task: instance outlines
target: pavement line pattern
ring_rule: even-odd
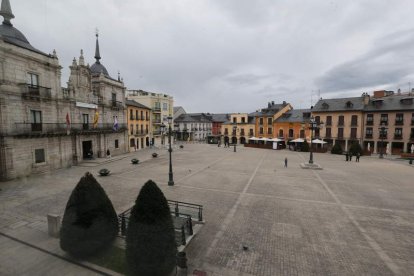
[[[101,275],[107,276],[111,276],[112,275],[104,272],[88,266],[65,257],[61,256],[57,254],[44,249],[19,239],[11,236],[0,231],[0,235],[16,242],[32,248],[36,250],[40,251],[44,253],[55,257],[65,261],[81,267],[89,270]]]
[[[367,241],[370,246],[383,261],[386,265],[395,275],[399,275],[399,268],[397,264],[392,260],[375,240],[371,237],[369,235],[365,229],[361,226],[352,214],[327,185],[326,183],[315,170],[312,170],[313,174],[314,174],[325,189],[332,197],[349,219],[364,237]]]
[[[216,245],[219,240],[223,235],[225,230],[229,225],[233,218],[243,198],[251,184],[258,171],[264,160],[267,155],[267,152],[265,152],[259,162],[243,190],[239,195],[238,199],[237,200],[231,209],[227,214],[221,225],[219,230],[216,234],[206,253],[206,257],[207,259],[210,255],[212,250]]]

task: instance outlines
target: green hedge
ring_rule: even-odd
[[[342,154],[343,151],[339,143],[334,143],[336,144],[332,147],[331,152],[333,154]]]
[[[93,176],[88,171],[81,179],[73,191],[67,203],[62,222],[62,226],[60,232],[60,245],[63,250],[76,257],[84,257],[93,255],[102,249],[111,244],[118,232],[118,222],[117,215],[111,202],[103,189]]]
[[[129,273],[132,275],[143,275],[160,276],[169,275],[175,266],[177,249],[175,239],[175,232],[171,215],[167,200],[162,192],[152,180],[149,180],[142,188],[132,209],[127,231],[126,244],[126,255]]]

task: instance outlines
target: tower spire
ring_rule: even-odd
[[[100,61],[99,60],[101,59],[100,54],[99,47],[99,43],[98,38],[99,36],[97,28],[96,31],[96,46],[95,55],[96,63],[98,63],[99,65]]]
[[[12,12],[9,0],[2,0],[0,13],[4,18],[3,24],[10,25],[12,25],[10,21],[12,19],[15,17]]]

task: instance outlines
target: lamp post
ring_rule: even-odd
[[[313,164],[313,153],[312,144],[313,134],[314,130],[319,129],[321,129],[323,126],[323,122],[317,122],[313,116],[310,119],[309,124],[309,128],[311,131],[310,151],[310,153],[309,164]]]
[[[236,137],[236,140],[237,139],[236,135],[237,126],[235,125],[233,125],[233,137]],[[234,152],[236,152],[236,146],[237,140],[236,141],[236,143],[234,143]]]
[[[379,128],[381,141],[381,147],[379,157],[381,160],[383,157],[383,150],[384,142],[385,130],[388,128],[386,128],[384,123],[383,122]]]
[[[172,118],[173,120],[172,116],[170,116],[167,118],[169,127],[168,130],[168,136],[169,150],[168,148],[169,154],[169,179],[168,184],[169,186],[173,186],[174,184],[173,178],[172,163],[172,151],[171,142],[172,128],[171,130]]]

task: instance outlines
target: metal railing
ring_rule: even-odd
[[[193,235],[193,216],[190,214],[196,212],[196,216],[198,221],[202,221],[202,206],[200,205],[182,202],[168,200],[168,202],[173,220],[175,233],[175,238],[177,245],[185,245],[186,243],[187,237]],[[121,238],[124,238],[126,235],[132,208],[131,208],[123,212],[118,215],[119,233],[118,233]]]
[[[22,92],[22,97],[30,97],[47,98],[51,98],[51,88],[44,87],[40,86],[36,86],[28,84],[19,84],[20,87]]]
[[[127,129],[126,124],[118,124],[118,128],[114,128],[114,124],[110,123],[102,123],[95,125],[92,123],[85,124],[81,123],[72,124],[68,125],[65,123],[15,123],[14,126],[7,134],[14,135],[28,135],[51,134],[61,134],[85,132],[98,132],[103,131],[107,132],[112,131],[122,131]]]

